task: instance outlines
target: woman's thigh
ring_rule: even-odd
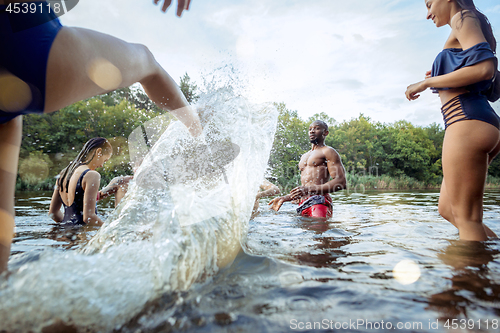
[[[467,120],[458,122],[449,126],[446,131],[443,146],[443,152],[442,161],[444,181],[446,185],[446,193],[453,211],[455,217],[459,216],[469,218],[478,219],[482,219],[482,201],[489,159],[489,155],[498,145],[500,137],[500,133],[497,128],[485,122],[474,120]]]
[[[491,163],[495,157],[499,154],[500,150],[500,140],[499,142],[495,148],[488,154],[488,164],[492,164]]]
[[[45,112],[52,112],[75,102],[122,87],[128,86],[145,78],[157,72],[159,67],[149,50],[143,45],[129,43],[115,37],[95,31],[81,28],[63,27],[55,39],[50,52],[47,68]]]

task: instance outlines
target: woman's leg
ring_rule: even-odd
[[[443,180],[440,191],[440,194],[438,206],[438,210],[441,216],[452,224],[458,228],[456,224],[452,213],[450,199],[447,193],[446,186],[444,180]],[[497,238],[497,235],[488,227],[483,224],[487,237]]]
[[[14,220],[14,199],[19,153],[22,135],[22,117],[18,117],[8,122],[0,125],[0,217],[0,273],[6,270],[8,260],[10,253],[10,248],[14,232],[15,223]]]
[[[487,123],[475,120],[466,120],[450,125],[446,131],[443,146],[443,155],[442,159],[444,180],[443,199],[440,198],[440,213],[459,229],[460,239],[480,241],[487,239],[487,231],[482,222],[484,187],[489,159],[489,154],[495,150],[499,143],[500,133],[495,127]]]
[[[158,64],[149,50],[144,45],[128,43],[115,37],[94,31],[80,28],[63,27],[55,39],[50,52],[47,69],[45,112],[52,112],[78,101],[119,88],[129,86],[137,82],[141,83],[151,100],[164,110],[172,112],[190,131],[194,135],[201,134],[201,127],[198,116],[189,105],[179,88],[166,71]]]

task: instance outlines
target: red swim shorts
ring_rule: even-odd
[[[332,200],[329,194],[324,194],[326,195],[322,195],[325,199],[325,203],[323,204],[317,204],[302,210],[301,215],[307,217],[309,217],[328,218],[332,216]],[[307,197],[300,201],[299,205],[300,205],[306,200],[311,197]]]

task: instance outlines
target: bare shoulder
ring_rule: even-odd
[[[469,48],[479,43],[487,41],[486,40],[483,33],[481,29],[481,24],[478,17],[472,12],[468,11],[463,11],[458,13],[452,18],[451,22],[452,32],[453,36],[457,39],[461,46],[464,50]]]
[[[341,163],[341,158],[337,151],[333,148],[328,146],[323,147],[323,149],[324,154],[327,161],[332,163],[337,164]]]
[[[339,160],[340,156],[337,151],[333,148],[329,146],[324,146],[322,149],[322,150],[326,157],[331,157],[338,158]]]
[[[461,11],[456,13],[451,19],[451,27],[455,29],[461,29],[464,23],[471,23],[480,24],[479,20],[475,13],[472,12],[468,10],[463,10]]]
[[[100,182],[101,175],[96,171],[94,170],[89,170],[85,175],[83,179],[83,182],[92,182],[90,183]]]

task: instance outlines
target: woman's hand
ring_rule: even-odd
[[[426,72],[425,75],[425,79],[427,79],[431,77],[431,70],[430,70]]]
[[[183,11],[185,10],[189,10],[190,0],[178,0],[177,12],[177,16],[180,17],[181,17]],[[171,5],[172,1],[173,0],[164,0],[162,7],[162,11],[165,12],[166,12],[167,8]],[[157,4],[162,1],[159,0],[154,0],[154,4]]]
[[[405,93],[406,97],[409,101],[417,99],[420,95],[419,93],[424,91],[427,89],[426,80],[413,84],[409,85]]]
[[[100,191],[101,195],[101,198],[104,198],[112,194],[116,193],[119,187],[128,185],[128,184],[133,178],[133,176],[120,176],[113,178],[107,186]]]

